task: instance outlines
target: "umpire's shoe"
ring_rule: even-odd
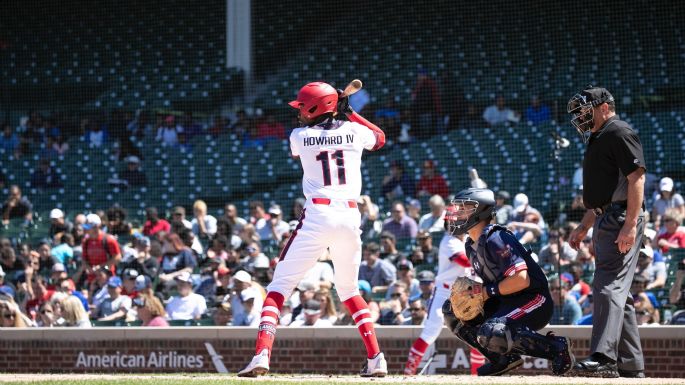
[[[379,353],[372,358],[367,359],[367,361],[360,373],[360,377],[385,377],[388,373],[387,367],[387,363],[384,357],[384,353]]]
[[[523,364],[523,360],[519,354],[507,354],[505,355],[497,355],[500,359],[488,362],[477,369],[478,376],[499,376],[504,374],[517,368]],[[490,355],[488,358],[493,358],[494,355]]]
[[[577,376],[607,378],[618,378],[619,374],[616,362],[600,354],[594,354],[589,357],[578,362],[574,366],[572,374]]]

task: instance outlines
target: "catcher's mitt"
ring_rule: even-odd
[[[481,283],[475,281],[467,277],[459,277],[454,282],[451,289],[450,300],[452,310],[456,318],[462,321],[469,321],[484,313],[484,298],[482,292],[483,288]]]

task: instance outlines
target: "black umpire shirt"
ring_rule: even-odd
[[[591,134],[586,150],[583,163],[583,197],[585,207],[589,209],[600,208],[612,202],[627,201],[627,181],[626,176],[641,167],[646,169],[642,146],[637,135],[629,124],[620,120],[616,115],[607,120],[599,130]]]

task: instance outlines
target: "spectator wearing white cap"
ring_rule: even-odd
[[[284,234],[289,232],[290,228],[287,222],[282,220],[282,211],[279,205],[271,205],[268,210],[269,219],[257,222],[256,226],[256,230],[261,240],[272,240],[276,242],[280,241]]]
[[[48,290],[56,290],[59,286],[62,281],[68,279],[67,270],[64,264],[59,262],[52,265],[50,277],[50,285],[47,286]]]
[[[145,174],[140,168],[140,160],[136,155],[132,155],[126,158],[127,168],[121,172],[121,179],[127,182],[128,185],[136,187],[141,186],[147,186],[147,179]]]
[[[101,228],[101,218],[96,214],[92,213],[87,215],[83,227],[86,232],[86,236],[83,241],[82,246],[82,264],[74,280],[78,281],[82,273],[86,273],[88,282],[91,282],[95,277],[94,272],[102,266],[105,266],[115,273],[116,266],[122,257],[119,245],[116,239],[112,236],[104,232]]]
[[[542,234],[545,227],[544,219],[538,210],[529,205],[529,200],[526,194],[520,193],[514,197],[514,216],[512,221],[507,224],[507,226],[516,236],[519,241],[523,244],[534,242]]]
[[[48,234],[51,240],[56,244],[57,244],[60,238],[63,233],[70,233],[73,228],[73,224],[65,219],[63,211],[57,208],[51,210],[49,215],[51,224],[49,229]]]
[[[260,316],[263,304],[263,298],[260,292],[252,284],[252,276],[247,272],[243,270],[239,270],[233,277],[234,292],[231,295],[231,306],[233,313],[233,326],[258,326],[260,322]]]
[[[430,213],[423,215],[419,220],[418,225],[419,231],[424,230],[431,232],[444,232],[444,223],[445,201],[440,195],[433,195],[429,200]]]
[[[655,261],[653,248],[649,245],[644,245],[640,251],[638,256],[638,260],[635,272],[635,276],[640,275],[646,278],[646,289],[649,290],[663,288],[666,282],[667,272],[666,266],[663,261],[659,262]]]
[[[204,297],[192,292],[192,280],[189,272],[182,272],[174,278],[176,282],[177,289],[179,295],[171,299],[166,308],[167,316],[170,320],[199,320],[207,310],[206,301]]]
[[[674,192],[674,182],[670,177],[665,177],[660,180],[659,187],[659,191],[653,204],[651,214],[654,221],[655,230],[659,231],[663,225],[663,217],[667,209],[675,209],[681,217],[685,217],[685,201],[679,193]]]

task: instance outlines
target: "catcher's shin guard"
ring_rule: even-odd
[[[445,317],[445,323],[456,336],[474,349],[481,353],[489,362],[476,369],[479,376],[494,376],[501,375],[514,369],[522,365],[523,361],[518,354],[507,354],[503,355],[488,350],[478,343],[477,338],[479,327],[465,324],[456,319],[451,309],[451,304],[448,299],[442,307],[443,313]]]
[[[481,346],[477,341],[478,327],[461,324],[454,331],[457,336],[488,359],[489,362],[476,369],[479,376],[498,376],[517,368],[524,363],[520,355],[513,353],[501,354],[490,351]]]
[[[519,326],[514,328],[513,339],[513,350],[518,353],[536,357],[548,359],[552,364],[552,370],[555,375],[565,374],[572,369],[575,362],[575,359],[571,351],[571,344],[569,339],[565,337],[558,337],[551,333],[544,335],[538,333],[524,326]]]

